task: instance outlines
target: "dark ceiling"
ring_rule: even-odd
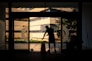
[[[29,7],[27,8],[40,7],[73,7],[78,8],[78,2],[12,2],[12,7],[27,7],[25,8]],[[0,7],[4,6],[5,7],[9,7],[8,2],[0,2]]]

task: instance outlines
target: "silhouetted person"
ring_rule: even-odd
[[[48,37],[49,41],[49,53],[50,51],[50,43],[53,43],[54,45],[54,49],[56,53],[56,47],[55,43],[54,30],[53,28],[46,26],[45,25],[46,29],[46,30],[42,39],[44,39],[46,32],[48,33],[49,39]]]

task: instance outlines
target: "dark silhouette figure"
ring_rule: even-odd
[[[44,40],[41,44],[41,60],[44,61],[46,57],[46,50],[45,46],[45,42]]]
[[[50,27],[46,26],[45,25],[46,29],[46,30],[42,39],[44,39],[44,37],[47,31],[49,38],[49,53],[50,51],[50,43],[53,43],[54,45],[54,50],[56,53],[56,47],[54,34],[54,29]]]
[[[46,53],[45,42],[44,40],[41,44],[41,53],[44,54]]]

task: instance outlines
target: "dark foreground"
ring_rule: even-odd
[[[11,61],[9,60],[14,61],[53,61],[51,60],[55,61],[68,60],[75,60],[73,61],[78,60],[82,60],[80,59],[84,60],[87,59],[88,60],[92,60],[92,50],[88,50],[76,51],[68,52],[66,51],[65,53],[65,51],[60,54],[48,54],[50,53],[42,54],[42,56],[40,52],[31,52],[23,50],[19,51],[18,50],[16,51],[0,51],[0,61],[6,61],[4,60]]]

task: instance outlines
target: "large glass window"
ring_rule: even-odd
[[[28,19],[26,18],[20,18],[22,19],[18,18],[16,19],[14,19],[14,49],[17,50],[28,50]]]
[[[46,4],[45,6],[42,2],[38,3],[31,3],[32,2],[26,3],[24,5],[24,2],[20,2],[14,3],[13,1],[11,9],[12,14],[16,13],[20,13],[21,11],[21,14],[24,13],[24,12],[28,13],[37,12],[54,12],[59,11],[57,12],[61,12],[65,15],[62,15],[59,17],[60,16],[56,17],[49,17],[49,14],[48,17],[40,17],[42,16],[35,17],[29,16],[29,18],[27,14],[26,13],[26,15],[23,14],[24,16],[25,17],[27,16],[27,18],[23,18],[23,17],[19,16],[18,14],[18,17],[21,17],[21,18],[17,18],[16,19],[17,15],[13,18],[14,20],[13,19],[14,23],[14,47],[15,51],[17,49],[29,49],[31,51],[35,51],[40,52],[41,50],[41,44],[44,40],[46,42],[45,47],[46,45],[46,51],[50,50],[48,49],[49,45],[48,47],[49,39],[48,41],[49,37],[47,33],[47,36],[46,34],[43,40],[42,39],[44,35],[44,33],[46,29],[45,27],[46,25],[53,28],[54,30],[55,41],[56,47],[56,52],[59,53],[61,52],[61,49],[66,49],[67,47],[67,42],[68,44],[71,40],[72,35],[78,36],[77,35],[77,21],[76,17],[75,19],[72,19],[72,16],[66,15],[66,13],[72,13],[70,14],[77,12],[79,12],[77,3],[72,3],[70,2],[66,3],[62,3],[62,2],[58,4],[62,4],[58,7],[57,7],[58,5],[57,4],[55,5],[52,4],[54,2],[50,2],[52,3],[50,4],[49,2],[47,7]],[[9,29],[8,20],[6,20],[6,43],[8,40],[9,33],[8,31]],[[51,52],[53,52],[53,44],[51,44],[52,50],[51,48]],[[6,15],[7,18],[10,16]],[[49,5],[50,5],[52,6],[50,8]],[[7,7],[7,9],[6,12],[8,9]],[[37,5],[38,4],[38,7]]]
[[[5,29],[6,27],[5,32],[5,44],[6,50],[10,49],[8,48],[9,44],[8,42],[9,38],[9,8],[7,8],[9,7],[5,8],[5,27],[6,25]]]
[[[33,17],[30,17],[30,42],[31,42],[30,47],[31,50],[38,51],[40,52],[41,51],[41,48],[42,47],[41,44],[43,42],[45,41],[46,43],[45,43],[46,51],[48,51],[49,50],[49,45],[48,45],[49,44],[49,38],[50,36],[48,35],[48,31],[45,36],[44,36],[44,34],[46,30],[45,26],[48,26],[54,29],[55,43],[56,44],[56,52],[59,53],[61,52],[61,35],[57,35],[61,33],[60,29],[61,30],[60,26],[61,27],[61,18],[60,17],[35,17],[33,18]],[[54,45],[53,44],[50,44],[52,48],[50,51],[53,52]],[[42,40],[43,36],[44,36],[44,39]],[[38,19],[35,19],[35,18],[38,18]],[[39,19],[39,18],[41,18]],[[35,19],[35,20],[34,20]]]
[[[9,32],[9,20],[6,20],[6,30],[5,34],[6,32],[5,36],[6,48],[8,51],[8,46],[9,42],[8,44]]]

